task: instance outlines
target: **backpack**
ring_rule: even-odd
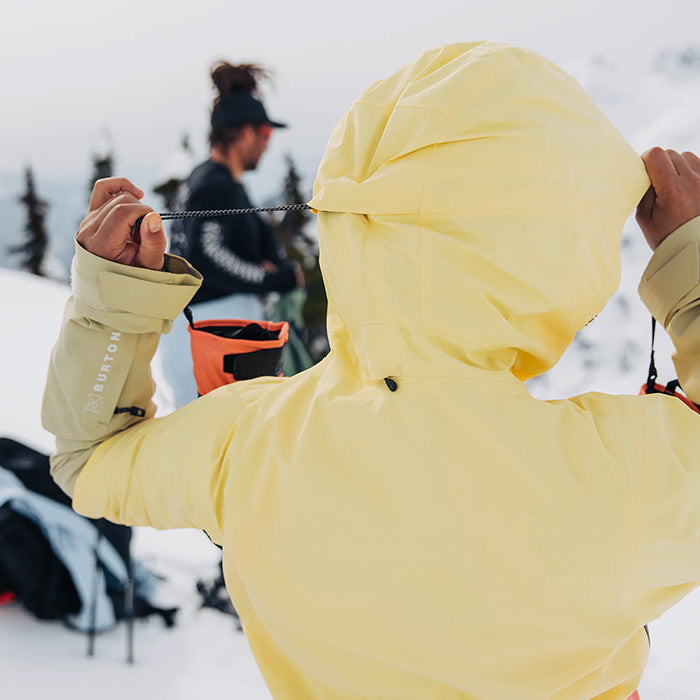
[[[29,611],[41,619],[61,619],[73,628],[93,634],[113,626],[117,620],[158,614],[169,628],[174,624],[177,608],[159,608],[152,603],[156,585],[156,576],[130,557],[131,528],[101,520],[93,521],[76,514],[70,506],[71,501],[50,478],[48,456],[12,439],[0,437],[0,594],[9,592]]]
[[[67,569],[56,555],[38,526],[28,518],[14,511],[8,502],[0,507],[0,591],[10,591],[23,604],[25,608],[41,619],[58,619],[79,611],[81,606],[80,599]]]

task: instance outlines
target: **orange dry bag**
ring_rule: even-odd
[[[194,375],[199,395],[203,395],[223,385],[260,376],[282,376],[283,353],[288,337],[288,323],[230,319],[194,321],[190,309],[186,307],[185,311],[189,324],[190,340]]]

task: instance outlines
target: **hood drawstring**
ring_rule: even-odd
[[[166,220],[186,218],[198,218],[212,216],[221,216],[254,213],[285,211],[311,210],[308,204],[303,203],[301,204],[293,204],[265,207],[261,207],[230,209],[202,210],[175,212],[170,212],[158,213],[162,220]]]
[[[294,204],[266,207],[262,207],[231,209],[201,210],[174,212],[163,212],[158,214],[162,220],[167,220],[191,218],[215,217],[222,216],[281,211],[314,210],[307,204]],[[139,241],[139,233],[141,224],[146,215],[142,215],[131,227],[132,235],[138,243]]]

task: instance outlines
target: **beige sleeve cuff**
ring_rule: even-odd
[[[676,349],[672,359],[681,385],[687,397],[696,403],[700,402],[700,217],[696,217],[679,228],[664,240],[655,252],[643,276],[639,289],[642,299],[657,320],[663,324]]]
[[[667,329],[675,323],[680,311],[684,312],[700,303],[700,217],[696,217],[678,228],[663,241],[656,250],[643,274],[639,289],[639,293],[643,301],[654,317]]]
[[[164,270],[159,271],[125,265],[106,260],[87,251],[76,240],[76,252],[72,268],[72,285],[76,311],[84,317],[119,331],[132,333],[165,332],[170,330],[173,320],[189,302],[201,285],[202,275],[185,260],[176,256],[166,255]]]

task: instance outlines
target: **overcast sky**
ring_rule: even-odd
[[[259,61],[276,69],[275,88],[267,89],[265,102],[272,117],[291,123],[290,130],[276,133],[258,180],[278,168],[283,154],[290,151],[311,179],[333,126],[360,91],[429,48],[449,42],[491,39],[529,46],[567,68],[599,53],[640,73],[661,48],[694,44],[700,24],[699,0],[639,1],[633,10],[627,0],[509,0],[423,0],[269,1],[197,0],[185,3],[177,0],[66,0],[62,1],[2,0],[0,7],[0,86],[3,104],[0,114],[0,173],[15,172],[30,162],[39,175],[78,177],[89,170],[89,153],[98,147],[106,130],[111,136],[120,174],[157,174],[186,131],[197,153],[205,156],[208,113],[213,93],[207,71],[215,60]]]

